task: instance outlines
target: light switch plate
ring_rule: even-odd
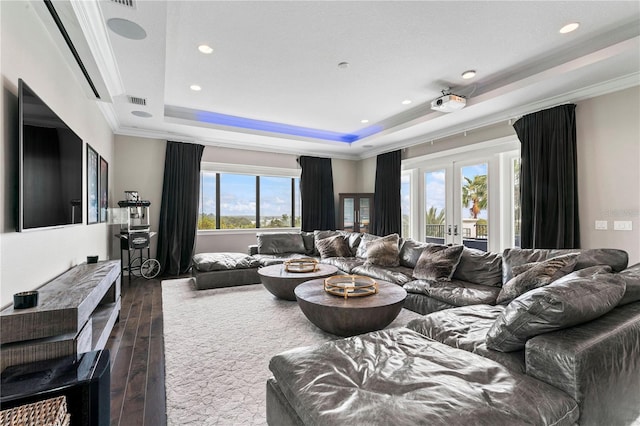
[[[614,230],[632,231],[632,221],[614,221]]]
[[[596,220],[595,223],[595,229],[598,230],[607,230],[608,228],[608,222],[605,220]]]

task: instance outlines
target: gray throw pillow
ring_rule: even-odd
[[[625,281],[619,274],[612,274],[609,266],[600,265],[573,272],[544,287],[538,288],[528,292],[513,300],[496,320],[487,333],[486,344],[488,348],[504,352],[508,352],[523,349],[527,340],[537,335],[577,325],[598,318],[613,309],[622,298],[625,291]]]
[[[340,235],[336,235],[331,237],[321,239],[316,241],[316,246],[320,254],[321,258],[340,257],[350,257],[351,255],[350,249],[347,240],[344,236]]]
[[[407,238],[400,247],[400,251],[399,255],[400,259],[400,265],[411,268],[415,268],[418,260],[424,248],[431,244],[428,243],[420,242]]]
[[[391,267],[399,266],[399,238],[398,234],[391,234],[372,241],[367,245],[367,258],[366,263],[382,266]]]
[[[413,277],[417,279],[444,281],[450,281],[453,274],[460,260],[464,246],[449,246],[435,244],[425,247],[417,262],[413,272]]]
[[[375,240],[381,238],[378,236],[366,233],[363,233],[359,244],[356,251],[356,257],[363,259],[367,259],[367,248],[368,244]]]
[[[556,257],[534,264],[530,268],[509,280],[502,288],[497,298],[496,303],[501,304],[507,304],[517,297],[533,289],[545,286],[559,278],[571,272],[576,265],[578,254],[574,253]]]

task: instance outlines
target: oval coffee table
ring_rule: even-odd
[[[382,329],[388,325],[397,317],[403,306],[407,293],[401,286],[377,279],[379,293],[368,296],[346,298],[329,294],[324,289],[324,279],[316,279],[304,283],[295,288],[295,294],[302,312],[315,325],[321,329],[335,335],[342,336],[351,336]]]
[[[296,297],[294,293],[294,289],[303,282],[317,278],[322,278],[334,275],[339,269],[332,265],[319,263],[315,272],[289,272],[285,271],[283,263],[264,267],[258,269],[261,281],[265,288],[275,296],[282,299],[295,301]]]

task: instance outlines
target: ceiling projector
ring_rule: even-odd
[[[449,94],[443,96],[436,99],[431,102],[431,109],[437,111],[449,113],[450,112],[454,112],[460,110],[465,107],[466,103],[466,99],[462,97],[453,94]]]

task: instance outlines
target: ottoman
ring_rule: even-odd
[[[197,290],[206,289],[235,286],[260,283],[260,278],[257,272],[260,263],[252,257],[244,253],[222,252],[217,253],[200,253],[193,256],[192,274]]]

